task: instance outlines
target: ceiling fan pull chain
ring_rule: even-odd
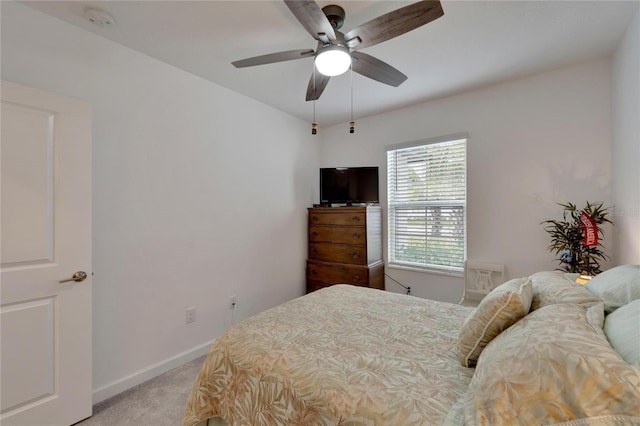
[[[355,132],[355,122],[353,116],[353,64],[351,64],[350,67],[350,75],[351,83],[350,81],[351,99],[351,120],[349,123],[349,133],[352,134]]]
[[[316,135],[317,133],[316,111],[316,101],[314,98],[313,103],[313,114],[312,131],[312,135]],[[316,68],[314,63],[313,70],[313,89],[315,95],[316,85]]]

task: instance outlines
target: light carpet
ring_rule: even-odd
[[[205,359],[204,356],[168,372],[97,404],[93,408],[93,416],[76,424],[78,426],[180,426],[187,400],[193,384]]]

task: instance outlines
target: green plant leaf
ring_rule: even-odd
[[[562,207],[562,221],[552,219],[541,222],[550,237],[549,251],[560,256],[556,259],[560,264],[562,271],[585,273],[592,275],[600,272],[600,261],[606,261],[611,259],[603,252],[604,247],[601,243],[604,238],[604,231],[599,225],[597,229],[599,240],[597,246],[587,247],[583,245],[584,238],[581,218],[583,210],[597,225],[607,223],[614,224],[608,217],[610,210],[604,206],[603,202],[591,202],[587,201],[584,209],[578,210],[577,205],[570,202],[557,204]],[[564,253],[568,253],[565,257]]]

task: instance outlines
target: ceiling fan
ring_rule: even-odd
[[[444,15],[440,1],[434,0],[420,1],[382,15],[355,28],[345,34],[339,31],[344,21],[345,13],[342,7],[335,5],[329,5],[322,8],[313,0],[283,0],[304,28],[318,43],[316,49],[291,50],[263,55],[232,62],[235,67],[240,68],[305,58],[314,57],[316,68],[320,73],[313,73],[307,87],[306,100],[318,100],[332,76],[341,74],[351,68],[357,73],[385,84],[397,87],[406,80],[407,76],[390,65],[370,55],[359,51],[363,48],[372,46],[411,31]]]

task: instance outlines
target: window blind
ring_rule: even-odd
[[[461,271],[464,267],[466,228],[466,139],[457,139],[448,141],[396,149],[391,149],[387,151],[388,189],[388,235],[389,263],[404,266],[454,271]]]

